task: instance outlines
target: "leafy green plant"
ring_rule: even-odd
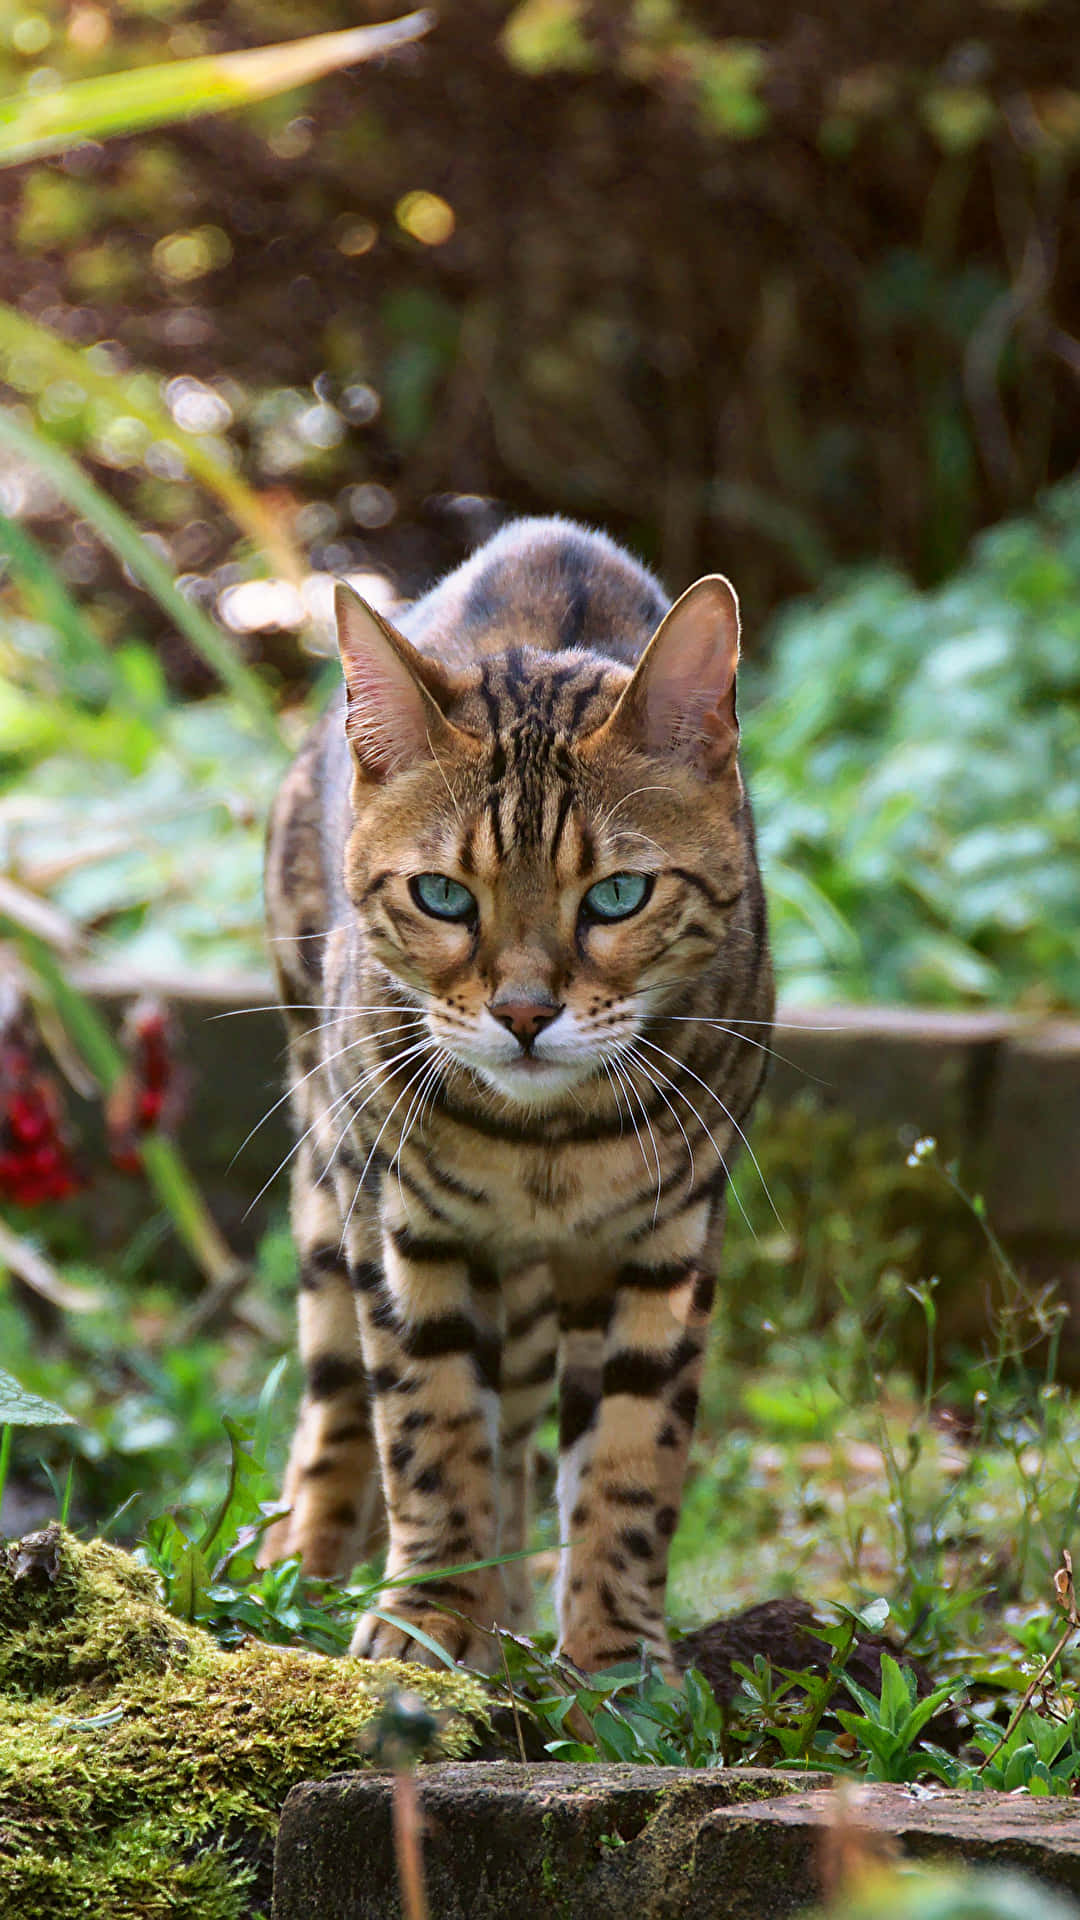
[[[952,580],[923,594],[892,572],[873,569],[824,601],[797,606],[780,619],[767,666],[755,674],[745,734],[781,977],[791,998],[1075,1004],[1080,1000],[1080,888],[1072,845],[1080,786],[1080,485],[1069,481],[1045,496],[1038,512],[984,534]]]
[[[1047,1714],[1028,1707],[1002,1743],[1000,1729],[991,1723],[975,1721],[971,1744],[987,1757],[982,1765],[956,1765],[946,1783],[1013,1792],[1022,1788],[1035,1797],[1075,1797],[1080,1776],[1080,1707],[1068,1712]]]
[[[879,1699],[845,1674],[844,1684],[862,1710],[859,1714],[838,1708],[837,1717],[844,1729],[868,1755],[867,1772],[869,1779],[902,1783],[918,1779],[933,1769],[933,1757],[917,1747],[920,1735],[938,1710],[958,1694],[957,1682],[949,1682],[918,1699],[916,1677],[911,1668],[901,1668],[888,1652],[881,1655],[881,1690]]]
[[[543,1732],[547,1751],[559,1761],[631,1761],[640,1765],[721,1766],[725,1760],[725,1717],[705,1679],[692,1668],[685,1673],[682,1687],[673,1687],[648,1657],[612,1667],[601,1674],[586,1676],[541,1643],[503,1631],[499,1636],[506,1681],[506,1697],[516,1711],[524,1711]]]

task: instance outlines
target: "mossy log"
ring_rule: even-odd
[[[439,1714],[439,1730],[428,1757],[459,1758],[472,1746],[487,1715],[482,1688],[466,1675],[338,1659],[253,1642],[227,1653],[204,1630],[178,1622],[159,1602],[155,1576],[124,1552],[101,1541],[82,1543],[56,1526],[0,1551],[0,1913],[24,1920],[115,1920],[256,1920],[269,1912],[274,1841],[280,1807],[293,1784],[365,1765],[364,1733],[391,1688],[409,1687]]]

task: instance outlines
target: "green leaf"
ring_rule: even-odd
[[[77,1424],[71,1415],[58,1406],[24,1389],[12,1375],[0,1368],[0,1426],[33,1426]]]
[[[881,1659],[881,1720],[895,1731],[900,1731],[909,1714],[916,1693],[916,1680],[911,1668],[901,1668],[891,1655],[883,1653]]]
[[[280,739],[271,701],[257,676],[245,665],[215,625],[179,591],[169,571],[132,520],[89,478],[69,455],[42,432],[24,426],[11,410],[0,410],[0,442],[45,474],[70,507],[89,521],[100,538],[137,579],[232,692],[250,721],[277,745]]]
[[[889,1617],[890,1609],[888,1601],[882,1596],[870,1602],[858,1612],[858,1620],[861,1626],[869,1632],[876,1633],[882,1632]]]
[[[1030,1773],[1036,1764],[1037,1756],[1033,1745],[1027,1742],[1014,1751],[1010,1757],[1005,1770],[1003,1785],[1005,1791],[1010,1792],[1026,1784]]]
[[[915,1704],[902,1727],[906,1746],[912,1746],[923,1729],[942,1706],[955,1697],[961,1689],[961,1682],[951,1681],[943,1684]]]
[[[0,167],[58,151],[74,144],[137,131],[235,107],[311,82],[334,70],[363,62],[424,35],[435,22],[432,13],[418,10],[396,21],[332,33],[252,50],[171,62],[92,78],[0,101]]]

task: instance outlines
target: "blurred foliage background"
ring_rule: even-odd
[[[513,511],[558,510],[607,527],[658,566],[673,592],[706,568],[726,567],[741,587],[754,680],[748,746],[760,790],[781,969],[800,996],[1075,1002],[1080,889],[1067,849],[1076,796],[1078,500],[1068,489],[996,547],[968,551],[980,527],[1022,513],[1075,468],[1080,440],[1080,244],[1075,217],[1080,139],[1074,8],[1065,0],[920,0],[900,10],[778,0],[447,0],[430,35],[390,56],[231,112],[106,140],[88,137],[5,172],[0,250],[0,506],[5,522],[0,858],[19,883],[149,969],[258,964],[258,841],[269,792],[306,717],[334,574],[410,596]],[[241,0],[214,9],[182,0],[8,0],[0,9],[0,80],[10,115],[50,109],[69,84],[352,27],[379,8]],[[815,596],[774,627],[782,602]]]

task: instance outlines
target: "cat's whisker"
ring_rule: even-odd
[[[606,1057],[601,1056],[600,1063],[603,1067],[611,1086],[620,1122],[619,1132],[621,1139],[623,1136],[623,1106],[618,1087],[611,1070],[610,1063]]]
[[[424,1052],[427,1042],[413,1043],[386,1062],[381,1062],[348,1088],[328,1108],[326,1118],[330,1119],[344,1107],[349,1109],[346,1119],[339,1131],[319,1179],[320,1183],[333,1169],[334,1162],[355,1121],[377,1095],[391,1074],[401,1069],[420,1052]],[[356,1103],[356,1095],[371,1081],[375,1083],[362,1101]]]
[[[359,1039],[355,1039],[331,1055],[325,1060],[320,1059],[308,1072],[300,1076],[287,1088],[285,1093],[266,1111],[254,1125],[234,1153],[227,1169],[231,1170],[236,1161],[252,1139],[280,1108],[290,1100],[294,1092],[317,1074],[331,1061],[342,1057],[359,1044]],[[286,1159],[271,1177],[271,1182],[288,1162]],[[266,1190],[265,1186],[256,1198],[260,1199]]]
[[[662,1182],[662,1165],[652,1128],[642,1098],[618,1060],[612,1058],[611,1064],[626,1092],[631,1120],[648,1177],[653,1180],[654,1168],[650,1166],[633,1109],[632,1101],[636,1098],[651,1141],[655,1162],[655,1174],[657,1190],[656,1205],[658,1209]],[[657,1214],[654,1208],[654,1221]]]
[[[386,1114],[372,1144],[360,1174],[343,1225],[340,1247],[343,1251],[356,1202],[362,1190],[366,1176],[380,1141],[395,1112],[417,1080],[427,1072],[427,1062],[422,1060]],[[428,1045],[434,1046],[429,1040]]]
[[[432,1079],[426,1092],[416,1124],[418,1135],[422,1134],[432,1107],[439,1082],[437,1073]],[[445,1073],[452,1070],[455,1064],[453,1056],[445,1048],[439,1047],[438,1064],[440,1072]]]
[[[639,1035],[640,1043],[647,1046],[675,1064],[706,1091],[714,1099],[729,1122],[735,1129],[747,1150],[773,1214],[782,1230],[784,1226],[748,1137],[736,1118],[713,1088],[680,1059],[643,1035]]]
[[[323,939],[339,931],[345,931],[353,923],[345,922],[326,929],[313,929],[304,933],[293,933],[282,935],[267,935],[268,943],[273,944],[279,943],[298,944],[307,941]]]
[[[624,1048],[624,1057],[635,1065],[643,1073],[658,1093],[671,1114],[684,1140],[690,1164],[690,1192],[695,1180],[695,1165],[692,1147],[679,1115],[658,1081],[654,1076],[655,1071],[641,1056],[633,1043]]]
[[[340,1147],[354,1120],[363,1112],[394,1072],[399,1071],[419,1054],[427,1053],[433,1043],[429,1035],[423,1035],[385,1060],[380,1060],[347,1090],[343,1098],[350,1106],[350,1115],[333,1148],[323,1175],[331,1170]],[[356,1095],[372,1082],[375,1083],[359,1105],[354,1104]]]
[[[396,1022],[391,1026],[375,1029],[364,1028],[357,1038],[363,1041],[374,1041],[403,1031],[407,1028],[426,1025],[428,1021],[428,1014],[417,1014]],[[314,1034],[325,1032],[353,1017],[353,1014],[342,1014],[325,1021],[309,1029],[309,1033]]]
[[[672,1077],[664,1073],[663,1069],[654,1066],[654,1071],[658,1073],[668,1086],[682,1099],[696,1119],[713,1148],[721,1165],[724,1169],[728,1184],[752,1237],[758,1237],[737,1189],[724,1155],[719,1147],[711,1130],[690,1098]]]
[[[385,1063],[380,1062],[378,1067],[369,1070],[334,1099],[330,1104],[297,1139],[245,1210],[243,1218],[247,1217],[298,1152],[300,1148],[322,1121],[331,1119],[371,1079],[382,1074]],[[234,1160],[254,1134],[290,1096],[292,1088],[262,1118],[251,1131],[234,1156]],[[329,1171],[347,1127],[338,1137],[320,1180]],[[329,1060],[340,1059],[358,1043],[353,1042],[329,1056]],[[326,1062],[320,1063],[294,1084],[298,1086],[318,1072]],[[411,1045],[405,1054],[411,1054],[413,1049]],[[399,1060],[404,1056],[398,1055],[393,1060]]]
[[[396,1172],[399,1196],[403,1211],[408,1214],[408,1207],[405,1200],[401,1176],[402,1168],[402,1157],[414,1119],[421,1109],[429,1087],[441,1069],[441,1048],[433,1062],[429,1063],[426,1075],[422,1078],[402,1125],[397,1149],[391,1163]]]
[[[745,1034],[740,1034],[735,1027],[706,1016],[687,1016],[656,1014],[655,1018],[678,1023],[690,1023],[703,1024],[755,1048],[794,1070],[819,1085],[826,1086],[830,1084],[787,1056]]]
[[[653,1211],[653,1225],[655,1226],[658,1217],[662,1190],[662,1180],[660,1174],[660,1159],[658,1149],[657,1151],[658,1173],[655,1201]],[[627,1063],[625,1071],[632,1084],[633,1060],[631,1050],[624,1047],[621,1058]],[[638,1097],[640,1101],[642,1110],[642,1114],[655,1145],[655,1139],[648,1115],[645,1097],[640,1094],[640,1091],[635,1089],[638,1093]],[[658,1086],[655,1080],[652,1080],[652,1084],[655,1090],[660,1092],[661,1097],[673,1112],[662,1091]],[[637,1064],[640,1066],[643,1072],[644,1068],[639,1061]],[[689,1151],[689,1143],[687,1140],[687,1146]],[[651,1079],[651,1076],[646,1076]],[[685,1132],[684,1139],[686,1139]]]
[[[283,1171],[288,1166],[305,1142],[322,1122],[330,1120],[349,1095],[340,1095],[323,1111],[317,1113],[315,1118],[293,1144],[290,1149],[246,1208],[242,1218],[246,1220],[249,1215]]]
[[[331,1010],[323,1003],[282,1003],[274,1001],[249,1007],[228,1009],[207,1017],[206,1024],[241,1016],[271,1012],[293,1011],[326,1013]],[[396,1010],[392,1002],[383,1001],[369,1006],[345,1006],[337,1008],[336,1012],[344,1016],[369,1013],[383,1013]],[[414,1012],[413,1007],[403,1006],[402,1011]]]
[[[599,819],[602,826],[606,828],[622,807],[641,795],[650,792],[677,793],[676,789],[669,784],[652,783],[632,790],[623,796],[609,808],[600,810]]]
[[[444,784],[456,818],[460,824],[463,820],[460,804],[457,797],[454,793],[441,761],[429,733],[427,737],[427,745]]]

